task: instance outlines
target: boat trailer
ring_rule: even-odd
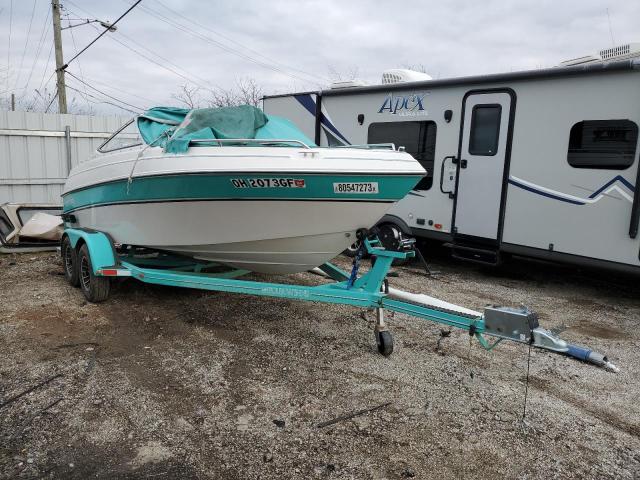
[[[246,270],[229,268],[221,265],[131,246],[117,246],[107,234],[89,229],[66,228],[61,241],[61,253],[65,276],[72,285],[80,288],[88,301],[95,303],[108,299],[111,277],[131,277],[146,283],[161,285],[326,303],[348,305],[376,311],[375,337],[378,350],[385,357],[393,353],[393,338],[385,322],[385,309],[468,331],[487,350],[491,350],[502,341],[509,340],[567,355],[615,371],[619,370],[605,356],[586,348],[569,344],[550,331],[539,326],[537,315],[526,307],[487,306],[481,313],[422,294],[414,294],[389,287],[386,277],[395,259],[405,259],[416,255],[412,248],[405,251],[392,251],[384,249],[378,239],[364,231],[358,232],[362,253],[366,252],[374,258],[373,266],[364,275],[358,276],[360,254],[355,257],[352,272],[348,273],[328,262],[312,271],[334,282],[311,286],[245,280],[237,278],[250,273]]]

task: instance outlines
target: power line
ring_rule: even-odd
[[[126,95],[140,99],[151,104],[155,104],[156,101],[140,95],[129,92],[124,92],[121,88],[117,88],[112,85],[89,78],[81,71],[83,80],[87,81],[88,80],[93,84],[99,84],[111,89],[116,89],[120,92],[125,93]],[[84,9],[78,5],[75,4],[71,1],[66,2],[74,5],[89,16],[93,16],[92,14]],[[71,14],[77,15],[76,13],[67,8],[64,8]],[[92,24],[90,25],[97,31],[101,31],[98,27]],[[124,46],[126,46],[121,41],[120,43]]]
[[[114,41],[143,58],[152,63],[166,70],[171,72],[180,77],[205,89],[210,89],[210,87],[183,74],[149,57],[143,53],[130,46],[118,39],[112,36],[108,37]]]
[[[45,112],[46,114],[53,103],[56,98],[58,94],[57,88],[56,91],[48,105],[45,110]]]
[[[25,84],[25,89],[29,85],[37,62],[40,55],[40,52],[44,44],[44,40],[49,29],[50,25],[48,22],[49,16],[51,13],[50,9],[47,9],[47,13],[45,17],[45,21],[43,25],[38,45],[36,49],[36,53],[27,81]]]
[[[114,86],[97,80],[92,78],[88,78],[85,74],[84,79],[92,84],[97,84],[112,90],[117,90],[122,93],[128,96],[136,98],[150,104],[155,104],[159,103],[156,100],[126,91],[125,91],[118,87],[114,87]]]
[[[10,64],[11,45],[12,29],[12,24],[13,4],[13,0],[11,0],[10,4],[9,25],[8,36],[7,57],[7,61],[6,84],[6,88],[9,88]]]
[[[75,52],[77,53],[78,51],[77,46],[75,41],[75,37],[72,28],[69,28]],[[78,67],[80,75],[80,77],[84,79],[84,77],[79,59],[78,61]],[[86,90],[86,85],[84,89],[85,93],[85,94],[84,98],[87,104],[87,107],[90,108],[88,99],[87,99],[86,95],[87,91]],[[68,20],[68,23],[70,27],[71,25],[71,21]]]
[[[55,73],[55,69],[52,73],[45,84],[44,79],[50,62],[53,50],[54,44],[52,43],[50,47],[50,50],[45,67],[43,71],[41,80],[39,86],[39,88],[41,88],[49,82]]]
[[[177,11],[169,7],[159,0],[154,0],[160,5],[173,14],[180,17],[185,20],[232,43],[265,59],[284,68],[302,73],[306,76],[315,80],[316,77],[323,78],[318,76],[297,68],[286,65],[271,58],[254,49],[250,48],[231,38],[193,19],[189,18]],[[323,79],[328,81],[328,79],[324,78]]]
[[[66,69],[69,64],[77,58],[95,43],[113,27],[123,18],[139,4],[143,0],[136,0],[136,2],[128,9],[115,21],[110,25],[110,28],[105,28],[103,32],[101,33],[92,41],[73,57],[62,66],[61,69],[62,70]]]
[[[289,73],[274,65],[269,64],[254,58],[228,46],[205,35],[195,31],[184,25],[173,20],[144,6],[139,7],[146,13],[175,28],[181,31],[213,45],[223,50],[247,60],[253,63],[276,72],[310,84],[310,81],[299,76]],[[312,83],[320,85],[315,79]]]
[[[213,87],[220,88],[219,86],[212,84],[203,79],[195,80],[198,77],[188,72],[182,68],[149,49],[134,41],[133,42],[159,58],[172,65],[176,68],[190,75],[185,75],[164,64],[157,61],[123,42],[111,34],[108,38],[109,38],[137,55],[154,64],[180,77],[189,82],[197,85],[202,88],[208,89],[210,90],[212,85]],[[89,15],[93,15],[83,8],[71,1],[67,1]],[[130,38],[120,32],[117,32],[121,35],[130,40]],[[94,29],[99,30],[95,25],[91,24]],[[209,83],[209,85],[204,84]],[[76,14],[69,10],[72,13]]]
[[[135,44],[153,55],[166,62],[178,69],[181,70],[189,76],[194,78],[202,82],[207,83],[221,90],[221,87],[213,84],[205,79],[194,74],[188,71],[164,57],[146,47],[130,37],[121,32],[117,32],[117,34],[125,38],[129,41]],[[192,81],[192,83],[198,83],[193,81]],[[209,88],[208,86],[204,88]]]
[[[21,58],[20,64],[14,85],[14,89],[16,89],[20,76],[21,76],[23,64],[30,37],[30,34],[34,17],[37,1],[38,0],[34,0],[28,29],[27,33],[24,47]]]
[[[145,109],[134,105],[130,104],[119,99],[104,92],[89,84],[72,73],[68,71],[66,73],[84,85],[107,97],[124,105],[137,109],[137,111],[142,111]],[[88,95],[91,95],[86,92],[86,88],[84,92]]]
[[[137,114],[141,113],[141,111],[134,111],[116,104],[100,98],[95,96],[91,94],[86,94],[90,97],[98,101],[93,103],[103,103],[111,105],[126,111],[128,111],[132,113]],[[79,90],[71,86],[67,85],[67,88],[82,94],[83,93]]]

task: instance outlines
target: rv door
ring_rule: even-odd
[[[509,125],[511,116],[512,98],[510,93],[506,91],[467,94],[463,102],[463,113],[458,158],[458,172],[454,211],[452,224],[456,235],[463,235],[498,241],[499,237],[505,166],[509,149]]]

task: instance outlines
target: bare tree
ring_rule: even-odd
[[[351,81],[356,79],[359,74],[359,70],[357,66],[353,66],[349,67],[346,71],[340,71],[336,69],[333,65],[328,65],[328,75],[332,82],[343,81]]]
[[[68,106],[68,112],[73,114],[80,115],[95,115],[96,111],[94,105],[94,104],[100,102],[94,102],[90,100],[85,97],[81,100],[78,99],[78,97],[74,96]]]
[[[185,84],[180,86],[181,90],[177,93],[171,95],[171,98],[185,105],[191,109],[198,108],[202,106],[201,88],[197,86],[192,86]]]
[[[264,90],[256,82],[253,78],[241,78],[236,82],[240,101],[244,104],[251,105],[256,107],[260,107],[261,100],[264,95]]]
[[[30,112],[39,112],[56,113],[58,110],[58,104],[56,101],[56,90],[41,89],[35,89],[30,93],[23,93],[16,96],[15,103],[16,110]],[[99,103],[89,99],[82,95],[82,97],[72,96],[68,106],[69,113],[81,115],[96,115],[95,107],[92,104]],[[10,106],[9,96],[5,98],[0,98],[0,109],[4,109],[8,110]]]
[[[264,93],[263,88],[252,78],[249,77],[237,79],[233,87],[226,89],[221,88],[209,90],[204,90],[200,87],[186,84],[180,86],[180,91],[171,95],[171,98],[190,109],[206,107],[216,108],[223,107],[245,105],[251,105],[259,108]]]
[[[25,99],[25,111],[55,112],[57,111],[58,106],[55,100],[56,96],[56,91],[49,91],[46,87],[41,90],[35,89],[33,94],[30,100]]]
[[[429,73],[427,70],[426,66],[423,64],[410,64],[406,63],[401,66],[401,68],[402,68],[419,72],[428,74]]]
[[[207,100],[207,106],[215,108],[222,107],[235,106],[239,105],[237,94],[233,89],[220,89],[216,90],[212,90]]]
[[[235,86],[229,89],[220,89],[211,91],[208,101],[209,107],[222,107],[244,105],[250,105],[258,107],[264,94],[263,90],[253,78],[241,78],[236,81]]]

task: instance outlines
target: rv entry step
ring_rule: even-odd
[[[463,243],[457,243],[445,243],[444,246],[451,249],[451,254],[453,258],[487,265],[496,266],[501,263],[501,258],[499,249],[496,247],[493,248],[485,246],[480,246]]]

